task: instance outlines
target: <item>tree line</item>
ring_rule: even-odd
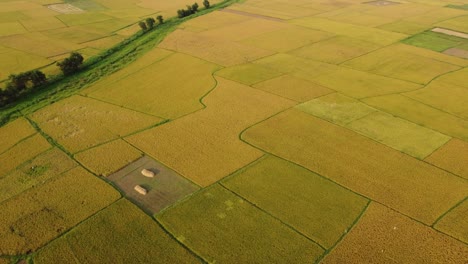
[[[177,12],[177,14],[178,18],[182,18],[194,14],[199,11],[198,10],[199,6],[198,3],[194,3],[193,5],[188,5],[187,4],[186,9],[179,9]],[[204,0],[203,3],[203,4],[205,8],[206,9],[210,8],[210,3],[208,0]]]

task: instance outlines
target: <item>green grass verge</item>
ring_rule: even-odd
[[[167,35],[176,29],[178,25],[188,20],[211,12],[225,7],[233,3],[238,2],[238,0],[226,0],[222,2],[214,5],[208,9],[202,9],[197,13],[181,19],[173,18],[167,19],[164,24],[160,25],[149,31],[144,33],[140,32],[98,55],[90,58],[83,65],[83,69],[79,72],[71,76],[53,76],[48,85],[34,91],[11,104],[4,107],[0,108],[0,126],[2,126],[10,121],[22,116],[27,115],[45,106],[72,95],[82,88],[86,87],[100,79],[113,73],[121,69],[137,59],[160,43]]]

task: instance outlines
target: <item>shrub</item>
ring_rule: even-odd
[[[83,62],[84,58],[83,57],[80,53],[76,52],[72,52],[69,58],[67,58],[61,62],[56,63],[60,68],[64,75],[69,75],[79,70],[79,68]]]
[[[138,24],[143,31],[146,31],[148,29],[146,23],[142,21],[141,20]]]
[[[150,29],[154,27],[155,21],[153,18],[148,18],[144,21],[146,21],[147,28],[148,28]]]
[[[203,3],[203,4],[206,9],[210,8],[210,2],[208,0],[204,0]]]
[[[164,22],[163,16],[161,15],[159,15],[155,18],[157,19],[159,24],[163,24]]]

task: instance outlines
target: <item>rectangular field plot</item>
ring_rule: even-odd
[[[461,178],[404,154],[344,128],[329,123],[297,110],[289,110],[248,129],[241,137],[248,142],[264,150],[299,164],[361,194],[411,216],[427,224],[432,224],[440,215],[465,196],[468,190],[468,184]]]
[[[99,12],[85,12],[87,13],[75,14],[71,14],[61,15],[55,16],[68,26],[74,26],[94,23],[114,19],[113,17],[103,14]]]
[[[460,16],[447,20],[441,22],[436,24],[436,26],[443,28],[449,29],[465,33],[468,33],[468,15],[464,15],[466,16]]]
[[[435,226],[436,229],[441,231],[454,237],[468,244],[468,231],[466,227],[468,226],[468,199],[465,199],[462,203],[458,205],[440,220],[439,220]]]
[[[218,28],[243,22],[254,18],[248,18],[248,17],[232,13],[217,11],[215,11],[210,13],[196,19],[189,20],[181,25],[181,27],[196,28],[202,31],[204,30]]]
[[[176,53],[162,60],[122,78],[118,79],[108,85],[100,85],[101,88],[91,93],[90,96],[96,98],[143,112],[167,118],[173,119],[203,108],[203,105],[199,102],[200,98],[216,85],[212,73],[220,67],[216,65],[185,54]],[[128,87],[134,87],[129,90]]]
[[[74,158],[87,168],[97,175],[107,176],[112,173],[122,168],[128,164],[136,160],[142,156],[142,153],[122,140],[119,139],[81,152],[74,155]]]
[[[65,48],[61,45],[54,42],[46,38],[41,35],[32,33],[34,34],[24,34],[11,36],[0,38],[2,45],[28,53],[34,54],[43,57],[51,57],[70,52],[70,49]]]
[[[64,175],[48,182],[2,203],[0,215],[0,234],[2,238],[0,242],[0,255],[17,255],[36,250],[72,227],[119,198],[119,193],[103,182],[80,168],[75,168]]]
[[[58,19],[55,17],[39,17],[37,18],[36,18],[21,20],[21,24],[29,31],[31,32],[49,30],[66,27],[66,25]]]
[[[325,264],[334,263],[464,263],[468,254],[468,249],[465,244],[450,237],[440,233],[426,226],[416,222],[409,218],[378,204],[372,203],[362,218],[346,237],[342,240],[338,246],[321,261]]]
[[[402,20],[390,23],[379,26],[378,28],[385,30],[390,31],[411,35],[427,30],[430,26],[421,25],[416,23],[405,21],[400,21]]]
[[[239,133],[248,126],[268,117],[277,112],[292,106],[295,102],[234,82],[217,77],[218,85],[204,100],[207,108],[174,121],[126,138],[130,143],[201,186],[206,186],[215,182],[260,157],[263,153],[240,141],[238,137]]]
[[[277,77],[283,74],[281,73],[266,67],[264,67],[258,64],[254,64],[248,63],[250,64],[243,64],[225,68],[220,70],[216,72],[216,75],[221,77],[242,83],[248,85],[250,85],[276,77]]]
[[[455,47],[468,42],[468,40],[456,37],[434,32],[425,32],[418,34],[411,37],[401,42],[407,44],[440,52],[447,50],[447,49]]]
[[[1,53],[2,62],[0,65],[0,80],[6,80],[10,74],[15,74],[33,69],[42,67],[50,64],[54,62],[53,60],[50,60],[40,56],[18,50],[6,48],[5,52]]]
[[[15,145],[21,140],[36,133],[36,131],[30,124],[27,120],[23,118],[19,118],[1,127],[0,128],[0,139],[1,137],[0,146],[0,153],[4,152]]]
[[[197,33],[181,30],[177,30],[168,36],[159,44],[159,48],[163,48],[189,54],[196,57],[204,59],[223,66],[230,66],[245,63],[273,54],[274,52],[234,42],[217,39],[219,38],[201,36]]]
[[[243,169],[222,183],[226,187],[271,214],[297,229],[303,234],[327,248],[333,246],[341,236],[343,236],[365,207],[367,203],[366,199],[329,181],[314,173],[284,160],[272,156],[268,156],[253,164]]]
[[[163,121],[159,118],[140,113],[113,105],[80,96],[73,96],[46,107],[32,114],[31,117],[44,131],[56,140],[60,144],[73,153],[90,148],[97,145],[156,124]]]
[[[299,102],[307,101],[312,99],[318,97],[334,92],[334,91],[325,87],[309,81],[286,74],[278,77],[255,84],[253,87],[259,89],[296,101]]]
[[[465,103],[468,102],[468,90],[462,87],[446,83],[437,80],[432,82],[423,89],[402,94],[418,101],[454,115],[461,118],[468,119],[468,105]],[[467,78],[468,81],[468,75]]]
[[[132,263],[136,262],[147,263],[157,262],[162,263],[201,263],[198,259],[169,236],[158,224],[132,204],[125,199],[121,199],[104,210],[88,219],[63,236],[49,244],[34,255],[34,263],[40,264],[55,263],[107,263],[110,257],[120,263]]]
[[[375,44],[361,40],[350,38],[348,37],[338,36],[320,42],[305,46],[291,52],[295,56],[321,61],[334,64],[338,64],[342,62],[369,52],[376,49],[381,47]]]
[[[18,166],[39,154],[45,151],[51,147],[47,140],[39,134],[34,135],[26,138],[26,139],[19,142],[0,155],[0,159],[2,163],[0,167],[0,177],[4,175]]]
[[[56,40],[66,41],[77,44],[94,40],[101,38],[106,37],[106,35],[102,33],[98,33],[98,32],[87,29],[86,30],[86,26],[75,26],[71,27],[67,27],[43,31],[41,33],[50,38]]]
[[[391,47],[387,47],[367,54],[344,63],[345,66],[364,71],[375,73],[394,78],[422,84],[427,83],[436,77],[445,73],[459,69],[460,67],[433,59],[406,52],[397,52]]]
[[[454,116],[407,97],[400,95],[389,95],[385,96],[381,96],[362,100],[367,104],[384,111],[417,124],[430,128],[450,136],[460,138],[464,140],[468,140],[468,121]]]
[[[72,161],[67,155],[55,148],[45,152],[36,157],[31,160],[24,163],[16,170],[9,174],[3,177],[0,177],[0,203],[1,203],[10,198],[30,188],[38,186],[55,177],[77,166],[76,162]]]
[[[324,252],[319,246],[280,222],[219,185],[215,185],[196,194],[186,201],[163,212],[156,217],[165,227],[169,231],[179,240],[199,254],[209,263],[217,262],[221,263],[230,262],[234,255],[237,263],[270,263],[275,262],[308,263],[313,262]]]
[[[200,188],[160,163],[147,156],[144,156],[113,174],[108,177],[117,187],[125,193],[126,197],[141,207],[145,211],[151,214],[155,214],[180,200],[198,190]],[[144,195],[139,193],[133,188],[138,185],[142,187],[148,192]],[[154,173],[154,177],[146,177],[141,172],[145,169]]]
[[[426,158],[425,161],[447,170],[464,178],[468,179],[468,166],[466,163],[466,157],[468,157],[468,142],[457,139],[453,139]]]
[[[458,71],[447,74],[437,79],[438,80],[451,84],[457,85],[461,87],[468,88],[468,83],[466,80],[466,76],[468,76],[468,68],[465,68]]]
[[[14,35],[18,34],[27,33],[27,30],[18,22],[3,22],[5,23],[0,23],[0,37]]]

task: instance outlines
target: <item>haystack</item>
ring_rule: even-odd
[[[149,177],[150,178],[154,177],[155,173],[152,171],[147,169],[143,169],[141,172],[141,174],[145,176],[145,177]]]
[[[143,195],[146,195],[147,194],[147,190],[143,187],[139,185],[136,185],[134,188],[134,190]]]

